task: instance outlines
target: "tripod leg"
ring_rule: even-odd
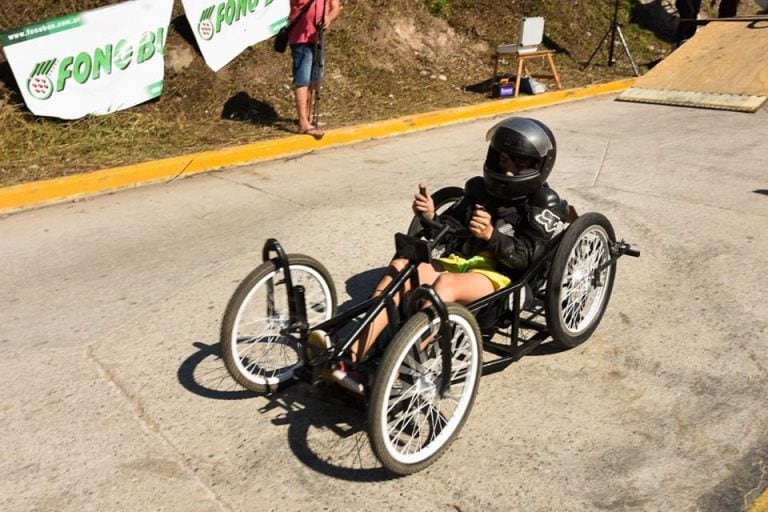
[[[320,111],[320,105],[322,85],[324,70],[324,62],[325,58],[324,49],[324,44],[322,40],[322,31],[321,29],[318,45],[316,43],[313,61],[315,84],[313,95],[312,107],[311,112],[312,118],[311,122],[316,127],[318,127]]]
[[[634,72],[635,76],[640,76],[638,68],[632,56],[623,34],[623,32],[620,26],[617,26],[617,32],[620,38],[620,40],[627,56],[629,58],[632,68]]]
[[[581,70],[586,69],[590,64],[591,66],[592,61],[596,55],[599,51],[601,47],[613,30],[609,29],[595,48],[593,52],[586,63],[582,66]]]

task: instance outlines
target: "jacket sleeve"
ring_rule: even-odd
[[[529,267],[536,249],[536,243],[531,237],[524,233],[516,234],[504,234],[498,229],[494,229],[488,244],[488,248],[493,254],[495,259],[503,264],[513,270],[524,270]]]

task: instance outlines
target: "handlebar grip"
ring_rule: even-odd
[[[422,186],[419,186],[419,193],[424,196],[428,195],[427,194],[426,187]]]
[[[639,250],[631,249],[627,249],[625,252],[626,255],[633,257],[638,257],[640,256],[640,252]]]

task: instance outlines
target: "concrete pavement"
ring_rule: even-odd
[[[409,478],[393,479],[381,470],[366,443],[363,414],[298,385],[270,398],[240,391],[226,374],[216,352],[219,323],[228,298],[239,281],[260,262],[261,245],[267,237],[277,237],[288,251],[312,254],[330,269],[343,301],[363,297],[392,251],[392,234],[408,226],[410,199],[419,180],[433,188],[461,182],[480,172],[490,118],[257,164],[8,215],[0,220],[1,289],[0,372],[0,509],[9,511],[154,510],[402,510],[743,510],[761,500],[768,483],[768,413],[763,407],[768,388],[768,280],[764,271],[768,248],[765,131],[768,111],[746,114],[614,102],[610,96],[527,111],[550,125],[558,138],[558,161],[550,183],[582,212],[599,211],[609,216],[619,234],[643,251],[641,259],[622,259],[609,309],[598,331],[585,345],[563,353],[529,357],[482,381],[477,402],[462,434],[435,466]]]

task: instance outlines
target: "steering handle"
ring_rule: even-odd
[[[416,216],[424,227],[437,231],[438,235],[434,236],[435,240],[442,239],[444,236],[449,235],[459,238],[469,238],[473,236],[471,232],[466,227],[454,226],[448,224],[448,223],[439,221],[435,219],[431,219],[423,213],[420,213]]]

